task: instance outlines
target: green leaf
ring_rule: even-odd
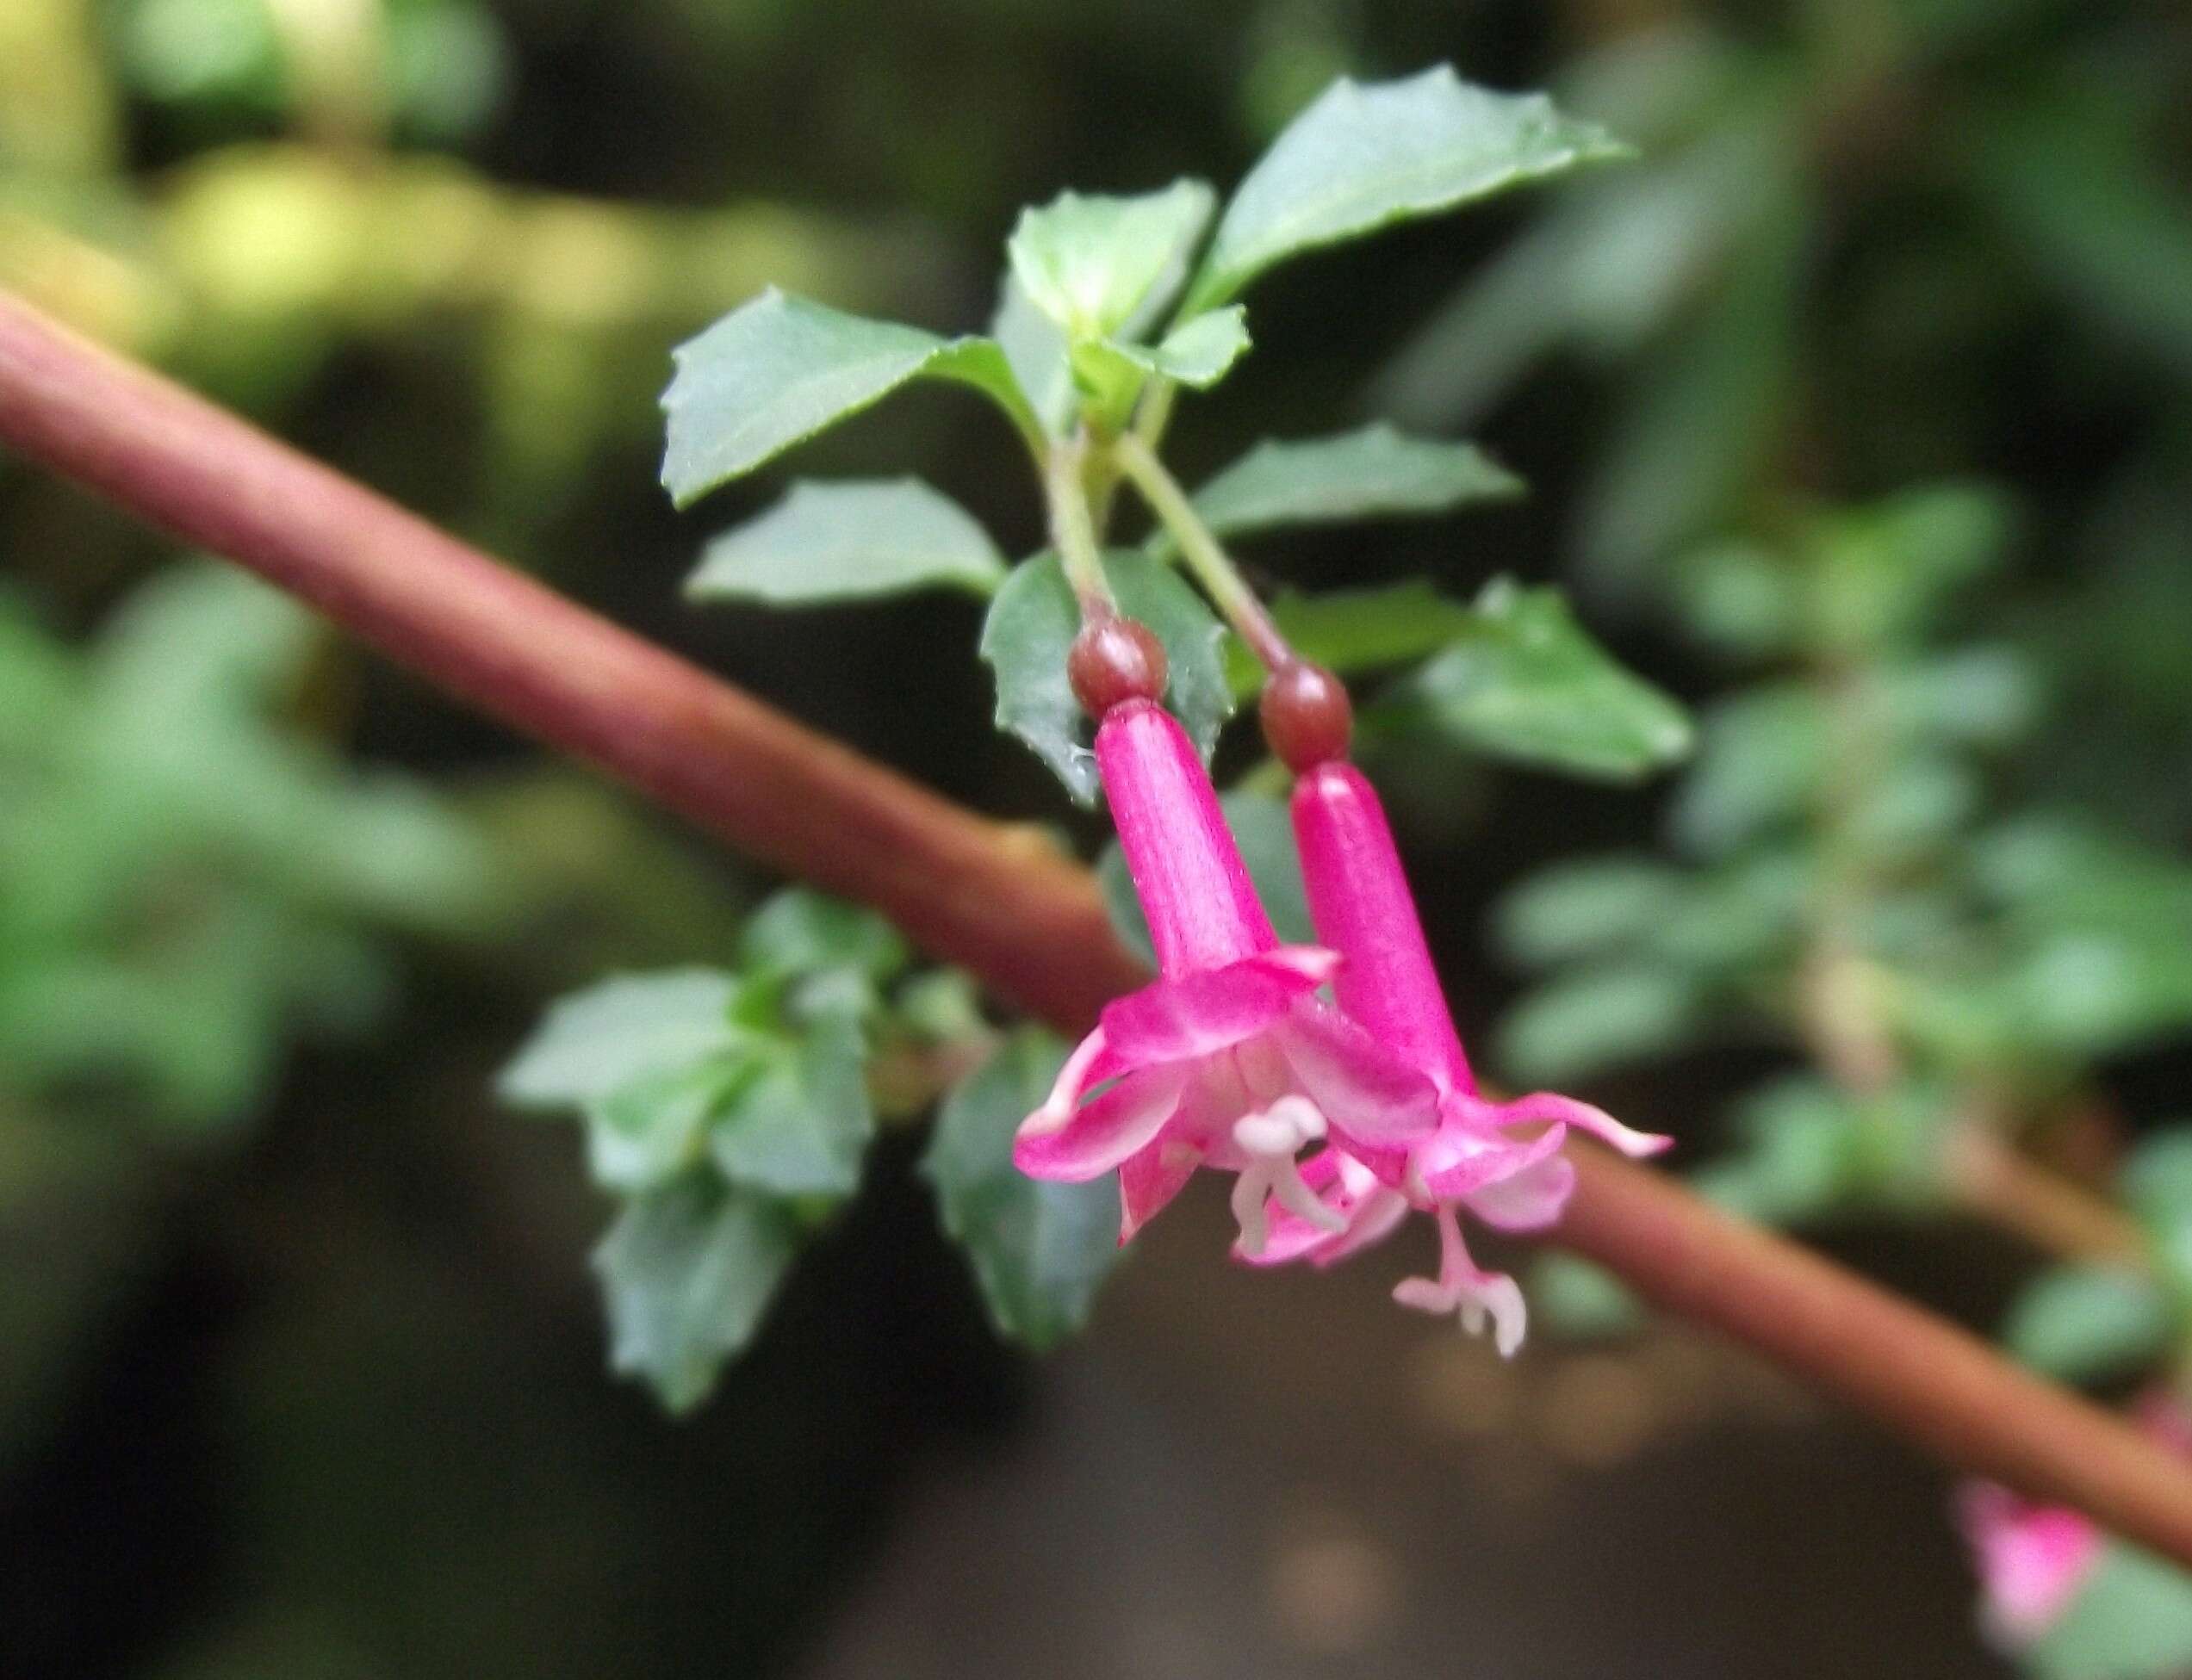
[[[1065,1059],[1066,1045],[1040,1029],[1024,1028],[1008,1038],[987,1063],[944,1100],[921,1170],[935,1189],[942,1226],[967,1252],[993,1324],[1002,1335],[1040,1350],[1054,1345],[1085,1325],[1099,1289],[1118,1257],[1119,1202],[1115,1175],[1077,1185],[1025,1178],[1012,1164],[1011,1148],[1017,1126],[1042,1101]]]
[[[912,960],[910,946],[890,921],[875,912],[805,888],[791,888],[773,895],[752,915],[740,939],[739,954],[743,964],[784,974],[807,976],[849,968],[879,982],[897,974]]]
[[[2124,1166],[2118,1187],[2141,1222],[2159,1231],[2176,1227],[2192,1228],[2192,1127],[2181,1125],[2153,1133],[2141,1141]]]
[[[676,350],[676,372],[662,400],[669,434],[661,480],[680,507],[876,401],[916,377],[935,377],[969,384],[996,400],[1032,443],[1041,431],[997,342],[978,336],[947,340],[916,328],[849,315],[770,288]]]
[[[730,1100],[752,1069],[751,1057],[736,1051],[641,1076],[586,1107],[589,1173],[598,1185],[626,1193],[652,1189],[669,1181],[698,1162],[707,1124]]]
[[[2044,1374],[2067,1382],[2088,1382],[2136,1373],[2164,1349],[2172,1327],[2168,1305],[2151,1281],[2125,1268],[2064,1265],[2045,1270],[2019,1295],[2004,1324],[2001,1337],[2013,1355]]]
[[[1017,566],[992,601],[980,641],[980,654],[992,667],[997,684],[997,724],[1025,741],[1059,777],[1076,802],[1092,805],[1099,785],[1088,741],[1091,727],[1071,692],[1066,673],[1067,653],[1079,626],[1078,608],[1056,556],[1046,551]],[[1220,650],[1224,630],[1197,594],[1166,566],[1139,550],[1112,550],[1102,561],[1122,612],[1146,625],[1161,638],[1169,660],[1168,702],[1207,759],[1233,705]]]
[[[1220,796],[1220,805],[1257,894],[1282,943],[1302,945],[1318,944],[1307,907],[1306,889],[1287,802],[1268,795],[1237,790]],[[1146,922],[1121,848],[1115,839],[1106,846],[1096,869],[1108,917],[1123,942],[1153,968],[1157,963]]]
[[[825,1017],[817,1021],[795,1050],[768,1058],[757,1076],[740,1088],[710,1130],[709,1150],[719,1170],[734,1186],[785,1197],[810,1195],[841,1197],[857,1188],[862,1156],[873,1131],[873,1115],[866,1080],[866,1052],[858,1026],[841,1017]]]
[[[1229,202],[1181,313],[1183,318],[1231,300],[1266,269],[1301,252],[1367,234],[1404,219],[1438,214],[1583,164],[1624,157],[1627,151],[1597,127],[1564,118],[1543,95],[1505,96],[1464,83],[1444,65],[1411,77],[1367,86],[1343,77],[1292,122],[1242,182]]]
[[[734,1045],[737,1036],[727,1015],[735,989],[731,977],[716,970],[689,969],[652,974],[615,976],[557,1001],[500,1076],[498,1088],[503,1100],[522,1108],[572,1107],[599,1101],[650,1074],[687,1067]]]
[[[1220,535],[1233,535],[1290,524],[1336,523],[1388,516],[1437,514],[1474,502],[1512,499],[1525,493],[1523,482],[1472,444],[1407,437],[1383,422],[1329,437],[1299,441],[1264,440],[1195,491],[1192,501],[1207,524]]]
[[[1503,946],[1519,962],[1537,968],[1590,956],[1645,939],[1674,908],[1686,883],[1680,872],[1666,864],[1645,858],[1625,857],[1561,864],[1544,870],[1507,895],[1497,908],[1497,931]]]
[[[1569,973],[1524,995],[1500,1022],[1497,1063],[1517,1080],[1537,1086],[1585,1078],[1636,1060],[1665,1053],[1687,1041],[1704,1022],[1699,997],[1687,977],[1661,967],[1622,964]]]
[[[1159,191],[1129,196],[1062,193],[1048,205],[1023,210],[1006,247],[1014,276],[1028,300],[1075,341],[1100,340],[1121,332],[1161,305],[1183,276],[1187,257],[1208,222],[1216,199],[1211,187],[1198,180],[1183,179]]]
[[[1005,576],[1005,561],[980,525],[957,504],[915,477],[890,480],[799,482],[768,512],[711,541],[685,588],[696,599],[751,599],[783,606],[856,600],[934,587],[952,587],[987,597]]]
[[[1096,370],[1091,383],[1099,393],[1115,389],[1127,382],[1115,365],[1122,363],[1143,375],[1162,376],[1203,390],[1215,385],[1251,345],[1242,308],[1234,306],[1201,315],[1171,332],[1154,347],[1113,339],[1082,346],[1075,356],[1076,369],[1092,363]]]
[[[1063,437],[1071,430],[1076,410],[1076,394],[1065,333],[1030,301],[1010,272],[1006,273],[990,329],[1043,431],[1052,437]]]
[[[648,1381],[667,1409],[676,1414],[691,1410],[707,1396],[723,1362],[748,1342],[794,1255],[798,1238],[787,1214],[766,1200],[728,1191],[709,1175],[695,1175],[629,1203],[595,1251],[593,1264],[602,1286],[611,1333],[611,1365],[616,1372]]]
[[[1616,1276],[1592,1262],[1568,1253],[1549,1252],[1536,1255],[1531,1264],[1527,1293],[1533,1319],[1562,1338],[1579,1341],[1611,1340],[1632,1335],[1644,1326],[1646,1312],[1639,1301]]]
[[[2023,1660],[2040,1680],[2160,1680],[2192,1666],[2192,1578],[2176,1565],[2111,1540],[2088,1579],[2062,1617],[2023,1653]]]
[[[1270,604],[1272,615],[1292,646],[1301,654],[1344,676],[1417,662],[1476,629],[1478,621],[1468,607],[1443,597],[1421,579],[1387,586],[1307,595],[1290,592],[1277,595]],[[1260,691],[1265,676],[1261,665],[1237,637],[1229,636],[1225,646],[1228,679],[1236,696],[1245,697]]]
[[[1564,599],[1554,588],[1524,589],[1507,580],[1495,580],[1474,604],[1472,631],[1412,677],[1379,708],[1391,719],[1424,722],[1469,747],[1509,760],[1603,779],[1635,780],[1680,759],[1691,749],[1692,730],[1686,714],[1674,700],[1620,666],[1578,625]]]
[[[1717,704],[1704,716],[1698,762],[1677,795],[1671,815],[1672,832],[1683,847],[1708,855],[1725,854],[1768,830],[1799,820],[1820,797],[1826,770],[1828,741],[1825,716],[1816,697],[1799,685],[1779,684],[1753,689]]]

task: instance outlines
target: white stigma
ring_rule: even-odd
[[[1233,1140],[1251,1159],[1236,1179],[1230,1206],[1240,1229],[1240,1251],[1251,1257],[1262,1255],[1269,1236],[1267,1200],[1275,1198],[1282,1208],[1326,1231],[1337,1235],[1346,1229],[1345,1219],[1326,1205],[1302,1179],[1297,1157],[1299,1150],[1327,1136],[1325,1116],[1306,1096],[1290,1094],[1279,1098],[1267,1108],[1237,1119],[1233,1129]]]

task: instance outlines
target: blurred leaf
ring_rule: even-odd
[[[1673,584],[1687,626],[1706,640],[1735,654],[1754,658],[1789,652],[1804,628],[1807,592],[1797,567],[1772,549],[1745,542],[1722,542],[1687,552],[1673,567]]]
[[[1626,150],[1594,126],[1562,117],[1543,95],[1504,96],[1462,82],[1449,65],[1403,79],[1367,86],[1343,77],[1292,122],[1239,184],[1228,204],[1181,313],[1185,317],[1226,302],[1269,267],[1301,252],[1364,235],[1404,219],[1437,214],[1583,164],[1624,157]]]
[[[2192,1579],[2179,1567],[2111,1539],[2065,1613],[2023,1652],[2022,1660],[2040,1680],[2162,1680],[2192,1665]]]
[[[690,1412],[707,1397],[723,1363],[748,1342],[795,1254],[796,1230],[785,1212],[764,1200],[727,1190],[711,1176],[694,1175],[630,1202],[593,1254],[593,1267],[601,1281],[611,1331],[611,1364],[615,1372],[644,1379],[673,1413]]]
[[[1828,747],[1826,721],[1818,698],[1798,684],[1758,686],[1714,704],[1702,716],[1697,761],[1676,794],[1669,824],[1679,844],[1708,857],[1723,855],[1775,827],[1792,821],[1808,812],[1822,795]]]
[[[1691,748],[1692,731],[1686,715],[1676,702],[1620,666],[1577,624],[1565,600],[1554,588],[1523,589],[1506,579],[1488,584],[1474,605],[1475,628],[1381,703],[1402,716],[1419,718],[1473,748],[1507,759],[1580,775],[1619,780],[1636,779],[1679,759]]]
[[[1547,1085],[1583,1079],[1624,1064],[1667,1053],[1687,1041],[1701,1024],[1698,997],[1687,977],[1665,969],[1642,965],[1610,965],[1567,973],[1525,994],[1499,1023],[1496,1060],[1511,1078],[1528,1085]]]
[[[1006,574],[1004,561],[979,524],[954,502],[914,477],[892,480],[796,482],[784,499],[761,516],[711,541],[685,587],[695,599],[748,598],[781,605],[855,600],[933,587],[956,588],[986,598]]]
[[[638,1075],[586,1107],[588,1169],[595,1183],[623,1193],[652,1190],[676,1178],[699,1161],[707,1125],[751,1075],[752,1057],[736,1051],[713,1053],[699,1062],[669,1064]]]
[[[2034,722],[2040,703],[2031,660],[2014,647],[1988,643],[1882,670],[1879,676],[1883,714],[1899,732],[1921,740],[1966,747],[2001,747],[2015,742]]]
[[[1238,790],[1221,796],[1220,803],[1257,893],[1282,944],[1317,945],[1288,803],[1267,795]],[[1111,924],[1127,946],[1154,968],[1156,958],[1145,917],[1121,848],[1115,839],[1107,844],[1096,869]]]
[[[980,655],[993,667],[997,688],[997,726],[1020,737],[1053,769],[1078,803],[1093,804],[1098,784],[1092,754],[1085,743],[1091,728],[1071,690],[1066,671],[1067,654],[1079,627],[1078,607],[1056,556],[1046,551],[1016,567],[992,602],[980,639]],[[1165,566],[1137,550],[1112,550],[1102,561],[1122,612],[1148,626],[1163,642],[1169,661],[1168,703],[1207,759],[1233,705],[1219,647],[1224,630],[1196,593]]]
[[[1014,276],[1008,272],[1001,284],[999,301],[990,330],[1044,431],[1060,437],[1071,430],[1075,411],[1075,388],[1066,338],[1062,331],[1029,300]]]
[[[1819,519],[1811,541],[1819,561],[1816,613],[1819,633],[1830,646],[1857,656],[1926,633],[1953,595],[1996,566],[2003,557],[2009,530],[2009,511],[2003,493],[1989,486],[1953,482],[1926,487]]]
[[[891,922],[875,912],[806,888],[789,888],[774,894],[752,916],[740,940],[739,953],[742,964],[792,975],[814,975],[841,969],[851,969],[879,982],[897,975],[912,960],[910,946]]]
[[[1027,437],[1034,438],[1040,429],[999,346],[989,338],[966,337],[948,341],[918,329],[849,315],[770,288],[676,350],[676,372],[662,400],[669,431],[661,480],[680,507],[878,400],[916,377],[935,377],[970,384],[996,400]]]
[[[1002,1335],[1040,1350],[1054,1345],[1085,1325],[1098,1291],[1118,1257],[1119,1206],[1115,1175],[1080,1184],[1040,1181],[1022,1176],[1011,1163],[1012,1143],[1019,1125],[1044,1099],[1066,1055],[1065,1044],[1039,1029],[1023,1028],[1009,1037],[985,1064],[945,1100],[921,1169],[936,1191],[942,1227],[966,1250],[993,1323]]]
[[[1557,864],[1539,871],[1502,899],[1498,910],[1498,933],[1504,946],[1517,961],[1541,968],[1625,945],[1650,933],[1659,922],[1675,914],[1686,883],[1674,868],[1655,860],[1630,857]]]
[[[2118,1187],[2139,1220],[2158,1231],[2179,1226],[2192,1231],[2192,1127],[2180,1124],[2143,1138],[2121,1170]]]
[[[736,1187],[783,1197],[848,1195],[858,1187],[862,1156],[873,1131],[874,1119],[866,1079],[866,1051],[857,1024],[840,1017],[825,1017],[810,1026],[796,1047],[765,1057],[756,1076],[741,1084],[714,1119],[709,1138],[709,1150],[721,1173]]]
[[[1577,1341],[1611,1340],[1633,1334],[1645,1324],[1644,1306],[1616,1276],[1593,1263],[1570,1254],[1549,1251],[1535,1256],[1531,1263],[1527,1293],[1533,1318],[1561,1338]]]
[[[1751,1215],[1777,1224],[1796,1223],[1817,1217],[1847,1199],[1860,1184],[1859,1105],[1823,1080],[1798,1074],[1777,1080],[1748,1095],[1735,1110],[1734,1123],[1742,1140],[1742,1150],[1733,1164],[1747,1182],[1745,1206]]]
[[[617,976],[556,1001],[499,1078],[501,1100],[525,1108],[576,1107],[598,1102],[648,1075],[688,1066],[734,1046],[736,1036],[728,1016],[735,984],[729,976],[713,970],[687,969],[655,974]]]
[[[1006,246],[1014,276],[1023,295],[1074,341],[1102,340],[1128,328],[1152,300],[1161,307],[1164,293],[1177,287],[1189,257],[1214,209],[1215,194],[1206,183],[1183,178],[1159,191],[1130,196],[1063,193],[1047,205],[1023,210]]]
[[[2070,1383],[2092,1382],[2135,1373],[2164,1351],[2173,1327],[2168,1305],[2151,1282],[2132,1272],[2117,1268],[2063,1265],[2044,1270],[2016,1299],[2003,1327],[2001,1339],[2015,1356],[2046,1375]]]
[[[1441,596],[1422,579],[1377,588],[1326,592],[1311,595],[1286,591],[1270,602],[1272,615],[1288,641],[1301,655],[1345,676],[1414,663],[1473,632],[1479,623],[1470,609]],[[1236,697],[1245,698],[1259,691],[1265,678],[1263,666],[1238,638],[1228,635],[1225,647],[1228,681]]]
[[[1325,438],[1295,441],[1265,440],[1201,487],[1192,498],[1196,509],[1214,532],[1229,535],[1296,523],[1335,523],[1391,515],[1438,513],[1476,501],[1512,499],[1524,493],[1524,483],[1471,444],[1410,437],[1382,423]],[[1161,533],[1152,546],[1166,546]]]

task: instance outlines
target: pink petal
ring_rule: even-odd
[[[1537,1121],[1557,1123],[1588,1132],[1626,1156],[1636,1159],[1656,1155],[1672,1147],[1674,1139],[1665,1135],[1644,1133],[1629,1128],[1593,1106],[1553,1093],[1536,1093],[1503,1105],[1486,1105],[1478,1124],[1502,1127]]]
[[[1566,1141],[1566,1129],[1556,1125],[1528,1140],[1512,1140],[1498,1133],[1483,1133],[1457,1121],[1451,1100],[1445,1107],[1439,1131],[1416,1151],[1416,1174],[1427,1194],[1436,1201],[1448,1202],[1471,1197],[1487,1187],[1524,1172],[1556,1155]]]
[[[1223,966],[1158,982],[1109,1004],[1102,1014],[1102,1028],[1112,1052],[1127,1065],[1139,1067],[1207,1056],[1241,1043],[1286,1016],[1295,1001],[1312,992],[1328,977],[1338,958],[1309,947],[1276,950]]]
[[[1024,1125],[1015,1143],[1014,1161],[1021,1172],[1038,1179],[1084,1181],[1112,1170],[1156,1138],[1178,1106],[1189,1070],[1179,1068],[1158,1068],[1133,1072],[1077,1109],[1063,1125],[1053,1125],[1043,1110]]]
[[[1122,1247],[1186,1185],[1202,1160],[1202,1152],[1193,1145],[1169,1136],[1162,1136],[1123,1161],[1120,1168],[1121,1222],[1119,1241]]]
[[[2104,1539],[2085,1516],[2071,1510],[2032,1504],[2000,1485],[1974,1482],[1959,1491],[1959,1517],[1976,1554],[1986,1600],[1984,1619],[1996,1639],[2014,1647],[2037,1639],[2066,1611],[2096,1563]]]
[[[1512,1232],[1540,1231],[1557,1223],[1574,1187],[1576,1174],[1573,1162],[1556,1155],[1510,1176],[1488,1184],[1469,1197],[1466,1203],[1473,1212],[1495,1228]]]
[[[1384,1050],[1365,1031],[1333,1011],[1304,1002],[1271,1035],[1302,1090],[1322,1112],[1338,1144],[1380,1175],[1394,1182],[1405,1172],[1406,1149],[1434,1131],[1439,1095],[1430,1080]]]

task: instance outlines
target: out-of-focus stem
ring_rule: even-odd
[[[1064,1031],[1084,1031],[1104,1002],[1146,977],[1109,929],[1090,875],[1037,836],[965,812],[560,597],[157,375],[96,349],[0,292],[0,440],[184,541],[228,556],[317,606],[369,643],[512,725],[598,764],[751,853],[891,915],[918,942]],[[1600,1154],[1586,1153],[1578,1191],[1556,1239],[1610,1267],[1647,1298],[1724,1330],[1965,1469],[2083,1510],[2128,1539],[2192,1565],[2192,1468],[2107,1412],[2020,1372],[1968,1334],[1779,1237],[1732,1220],[1671,1181]]]
[[[1120,468],[1177,543],[1182,555],[1221,614],[1268,670],[1295,662],[1294,652],[1270,614],[1214,534],[1194,509],[1185,492],[1139,435],[1130,432],[1117,438],[1111,450]]]
[[[1102,561],[1101,550],[1089,499],[1085,476],[1089,457],[1085,436],[1051,444],[1045,459],[1045,487],[1053,542],[1085,619],[1097,620],[1115,615],[1115,604]]]

